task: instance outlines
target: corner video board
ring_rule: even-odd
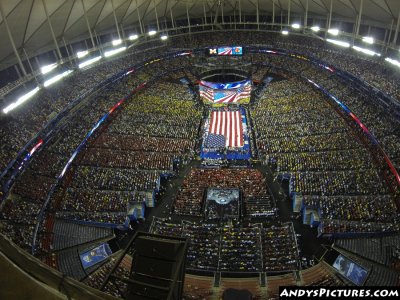
[[[336,259],[332,266],[341,274],[358,286],[359,286],[363,285],[367,277],[368,273],[366,269],[359,265],[355,263],[351,260],[344,256],[340,254]]]
[[[79,254],[82,265],[84,269],[86,269],[104,260],[110,255],[112,254],[112,252],[108,244],[104,243],[88,251]]]
[[[239,56],[243,55],[243,47],[241,46],[227,46],[225,47],[221,47],[209,48],[207,54],[211,56]]]

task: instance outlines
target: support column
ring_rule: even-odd
[[[204,18],[204,24],[208,25],[207,24],[207,16],[205,6],[205,2],[203,2],[203,6]]]
[[[393,40],[392,42],[394,46],[396,43],[399,31],[400,23],[400,12],[399,10],[399,15],[398,15],[396,28]]]
[[[23,65],[19,54],[15,45],[14,38],[13,40],[12,34],[10,30],[6,16],[4,13],[3,8],[1,2],[0,3],[0,13],[5,25],[8,36],[13,49],[15,55],[17,59],[18,63],[20,67],[23,72],[24,76],[28,75]]]
[[[234,13],[234,27],[236,31],[236,22],[237,24],[236,19],[236,4],[235,2]]]
[[[72,67],[72,63],[75,62],[76,62],[76,57],[75,57],[73,52],[72,55],[68,49],[67,44],[64,37],[63,36],[62,40],[66,51],[69,59],[69,63]]]
[[[309,0],[306,0],[306,5],[305,9],[304,20],[303,25],[304,23],[304,27],[305,29],[308,25],[308,14],[309,4]]]
[[[74,55],[75,54],[74,50],[72,46],[72,44],[68,45],[70,46],[71,51],[73,54]]]
[[[288,0],[288,14],[287,21],[287,25],[290,25],[290,21],[291,7],[291,0]]]
[[[272,24],[275,24],[275,0],[272,0]]]
[[[241,0],[239,0],[239,21],[241,24],[242,20],[241,5]]]
[[[381,47],[381,52],[383,52],[385,47],[388,34],[388,30],[386,27],[385,32],[385,33],[382,46]]]
[[[156,5],[155,1],[157,0],[153,0],[154,9],[156,18],[157,27],[157,31],[160,31],[160,29],[158,17],[156,6]]]
[[[170,13],[172,25],[172,28],[175,28],[173,15],[172,10],[170,7]]]
[[[186,8],[187,18],[189,29],[189,35],[191,33],[191,29],[190,20],[188,9],[188,5],[186,2]]]
[[[257,13],[256,17],[257,19],[256,18],[257,24],[257,30],[258,30],[260,29],[259,24],[259,0],[257,0],[256,5],[256,13]]]
[[[16,71],[19,78],[20,79],[24,77],[22,76],[19,69],[17,65],[15,63],[14,67]]]
[[[224,24],[224,10],[223,9],[224,5],[222,1],[221,4],[221,12],[222,20],[222,24]]]
[[[85,18],[89,33],[92,44],[92,47],[95,48],[95,45],[93,37],[91,28],[90,27],[89,20],[88,20],[86,8],[83,0],[81,0],[82,6],[83,6],[84,14]]]
[[[36,77],[36,75],[29,59],[29,57],[25,49],[26,48],[22,48],[24,53],[26,57],[26,61],[27,61],[29,66],[31,70],[31,73],[34,77],[36,82],[38,83],[38,81]]]
[[[122,39],[121,38],[120,32],[117,19],[114,6],[114,1],[112,0],[111,1],[113,13],[114,18],[117,31],[118,37],[118,39]]]
[[[139,24],[140,26],[141,34],[144,34],[144,31],[143,26],[141,20],[141,18],[139,10],[138,1],[136,0],[137,12]]]
[[[357,22],[357,26],[355,32],[355,36],[356,38],[359,34],[359,32],[361,21],[363,8],[363,4],[364,0],[361,0],[360,2],[360,6],[358,14]]]
[[[327,27],[325,33],[325,38],[327,35],[327,30],[329,30],[331,26],[332,15],[333,5],[333,0],[331,0],[330,3],[330,9],[328,19],[328,23],[326,27]]]
[[[38,56],[33,57],[35,58],[36,63],[38,67],[39,69],[41,65],[39,60],[38,57]]]
[[[387,53],[388,46],[389,46],[392,34],[394,22],[394,19],[392,19],[391,25],[389,31],[389,33],[387,41],[385,41],[385,53]]]
[[[42,2],[45,12],[46,16],[50,29],[53,40],[56,47],[57,53],[59,57],[59,61],[60,60],[62,59],[62,55],[59,48],[54,32],[49,16],[47,8],[45,1],[46,0],[42,0]]]
[[[97,30],[94,30],[94,34],[97,42],[98,44],[98,48],[100,53],[103,54],[104,50],[103,52],[103,46],[99,37],[96,31]]]
[[[66,50],[68,57],[71,58],[71,55],[69,51],[64,37],[62,38],[64,45],[64,46]]]

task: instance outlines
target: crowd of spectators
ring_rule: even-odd
[[[117,258],[112,256],[109,260],[94,272],[88,275],[88,277],[83,280],[84,283],[89,286],[96,289],[100,289],[114,266],[115,266]],[[104,289],[104,293],[105,292],[116,297],[123,297],[128,287],[127,283],[116,279],[115,282],[111,280],[107,284]],[[130,271],[132,263],[132,258],[126,254],[121,262],[115,270],[114,275],[122,278],[129,279]]]
[[[332,73],[330,69],[321,68],[295,56],[273,56],[262,54],[253,54],[251,58],[254,64],[266,63],[272,66],[288,70],[296,74],[300,74],[312,80],[345,104],[370,131],[374,136],[394,163],[395,167],[399,170],[399,153],[397,145],[400,141],[400,137],[398,133],[400,129],[400,121],[389,111],[385,105],[379,105],[380,101],[375,97],[373,93],[361,93],[350,84],[348,80],[341,79]],[[290,131],[289,136],[302,136],[302,130],[312,130],[316,123],[327,122],[327,127],[318,129],[322,132],[331,133],[332,130],[336,131],[341,130],[348,131],[345,127],[341,126],[341,122],[337,122],[329,116],[329,111],[318,106],[313,108],[314,112],[304,111],[302,107],[297,113],[294,120],[299,120],[303,118],[315,119],[315,123],[303,124],[308,127],[306,128],[293,126],[284,120],[278,120],[278,122],[286,123],[286,126],[290,126]],[[267,134],[271,137],[278,137],[282,135],[281,131],[276,131],[271,127]],[[283,106],[276,113],[284,112],[288,108]],[[305,92],[306,85],[303,84],[303,90],[299,85],[298,90]],[[322,121],[319,114],[325,114],[325,117]],[[302,101],[298,97],[296,101]]]
[[[321,219],[350,221],[391,222],[397,218],[393,196],[389,196],[389,190],[378,169],[373,161],[373,157],[323,95],[316,92],[309,86],[296,79],[291,79],[272,82],[261,98],[251,110],[259,154],[267,162],[271,165],[277,174],[284,173],[291,174],[291,191],[304,197],[303,204],[321,208]]]
[[[10,117],[1,119],[2,155],[0,159],[0,170],[4,170],[6,165],[35,133],[42,128],[53,114],[59,112],[79,95],[89,90],[102,80],[122,69],[151,56],[165,52],[168,47],[153,48],[146,51],[138,51],[143,48],[151,47],[150,43],[142,46],[133,47],[124,57],[109,61],[103,61],[93,68],[81,71],[76,71],[61,84],[41,92]],[[305,55],[318,58],[353,74],[365,80],[395,98],[399,99],[399,90],[397,84],[399,77],[398,72],[390,67],[386,62],[379,58],[367,58],[359,55],[349,50],[338,49],[318,39],[297,35],[283,36],[279,33],[251,32],[216,32],[212,35],[204,34],[196,34],[189,39],[185,36],[171,38],[171,46],[179,45],[190,48],[229,43],[236,43],[240,45],[264,45],[301,52]]]
[[[149,79],[149,74],[156,75],[162,72],[167,72],[178,65],[183,65],[182,58],[177,58],[175,62],[166,62],[162,67],[151,64],[136,71],[134,76],[129,76],[85,98],[79,105],[79,109],[69,114],[59,126],[53,129],[53,137],[43,150],[38,153],[30,166],[15,183],[12,192],[13,197],[21,198],[24,202],[6,200],[10,206],[7,210],[9,215],[18,216],[25,222],[16,224],[11,220],[1,218],[2,226],[13,227],[24,235],[14,234],[9,229],[10,235],[20,246],[31,245],[33,230],[39,219],[38,212],[43,205],[46,199],[69,158],[96,122],[114,105],[138,86],[144,78]],[[185,156],[189,157],[193,154],[194,132],[198,130],[182,128],[181,145],[177,140],[175,135],[169,133],[171,138],[158,134],[159,139],[150,137],[144,133],[136,135],[118,135],[120,142],[114,144],[127,146],[135,140],[140,141],[144,148],[134,153],[142,156],[140,162],[137,157],[132,155],[132,166],[136,163],[136,168],[115,168],[107,162],[105,156],[97,162],[93,160],[92,166],[73,166],[72,171],[77,171],[76,178],[71,184],[71,188],[82,192],[84,196],[72,205],[73,201],[67,194],[67,205],[63,203],[63,191],[57,191],[50,200],[53,211],[58,211],[57,217],[78,220],[121,224],[126,219],[126,206],[113,206],[118,196],[114,195],[109,198],[111,206],[121,211],[103,211],[104,207],[103,198],[94,197],[100,192],[109,189],[110,194],[114,191],[121,193],[153,190],[157,187],[160,173],[145,168],[159,168],[160,162],[149,162],[146,158],[154,158],[151,153],[146,153],[152,145],[159,145],[155,150],[163,160],[161,164],[164,170],[171,170],[171,161],[178,157]],[[154,105],[152,100],[165,107],[170,103],[175,107],[175,114],[170,110],[164,112],[166,123],[173,124],[174,119],[177,127],[186,125],[184,120],[191,120],[194,125],[196,111],[191,107],[195,104],[183,86],[166,82],[158,98],[146,99],[148,107],[141,101],[129,103],[125,109],[130,112],[129,117],[136,120],[144,115],[143,111],[139,112],[138,106],[147,110],[147,115],[151,116]],[[98,82],[120,69],[122,65],[128,63],[120,61],[120,65],[116,66],[111,62],[108,68],[95,68],[100,74],[93,81]],[[38,233],[39,240],[47,238],[51,233],[51,228],[47,228],[41,223]],[[108,144],[104,149],[100,145],[88,148],[89,155],[97,150],[102,151],[113,151]],[[39,105],[35,99],[27,103],[29,107]],[[93,211],[82,210],[82,207],[97,208]],[[148,119],[142,117],[142,122],[145,126]],[[68,171],[65,178],[71,178],[72,174]],[[77,92],[74,86],[68,86],[73,92]],[[24,219],[27,210],[33,212]],[[171,99],[177,94],[181,95],[179,99]],[[122,155],[127,155],[128,150],[124,154],[121,146],[120,150]],[[30,205],[36,209],[26,210]],[[123,142],[126,137],[128,141],[127,145]],[[62,86],[69,85],[67,80]],[[153,115],[152,119],[156,121],[157,117]],[[85,160],[85,156],[78,158]],[[27,205],[20,205],[26,201]],[[152,91],[155,96],[157,91]],[[160,111],[159,116],[164,116]],[[14,130],[14,134],[20,131]],[[19,126],[24,127],[22,122]],[[87,72],[96,73],[91,70]],[[143,141],[148,138],[148,142]],[[93,201],[88,203],[88,199]]]
[[[263,227],[262,230],[263,241],[262,248],[263,252],[262,253],[264,261],[264,268],[266,272],[277,272],[287,270],[294,270],[298,269],[299,263],[299,252],[293,225],[292,223],[287,223],[279,226]]]
[[[270,200],[265,177],[261,172],[255,169],[193,169],[185,178],[181,187],[179,188],[174,205],[174,213],[185,215],[201,216],[203,212],[203,197],[206,189],[211,187],[216,188],[241,188],[245,211],[249,215],[256,213],[261,213],[258,206],[248,202],[248,199],[266,199]]]
[[[159,188],[160,175],[174,172],[174,162],[190,158],[194,152],[195,136],[200,119],[200,113],[194,108],[195,103],[184,86],[166,82],[157,84],[140,93],[126,103],[124,107],[124,113],[116,115],[108,127],[88,145],[77,161],[75,167],[70,171],[74,178],[69,185],[75,191],[72,195],[68,193],[71,189],[67,187],[67,192],[61,200],[63,204],[56,216],[60,217],[89,221],[112,223],[124,223],[127,211],[127,195],[137,191],[147,191],[151,193]],[[131,197],[131,202],[136,201],[135,197]]]
[[[61,82],[53,86],[43,89],[22,106],[11,112],[7,115],[2,115],[0,119],[0,134],[1,138],[0,165],[0,172],[4,171],[5,167],[17,154],[23,147],[28,142],[55,116],[80,96],[90,91],[107,78],[132,65],[152,56],[159,52],[159,50],[151,50],[145,53],[136,52],[135,50],[125,57],[118,58],[111,61],[103,61],[92,68],[85,70],[76,70],[69,76]],[[10,101],[15,101],[16,94],[12,97],[10,94]],[[20,94],[28,92],[26,91]]]
[[[393,200],[370,156],[342,120],[320,95],[295,79],[272,83],[263,97],[251,110],[254,122],[258,149],[262,157],[280,172],[293,173],[293,192],[302,193],[309,205],[319,205],[322,214],[321,230],[326,233],[387,231],[397,229],[391,222],[398,217],[394,210]],[[202,112],[185,86],[165,81],[147,89],[127,102],[123,114],[116,115],[113,121],[78,160],[68,175],[73,179],[70,185],[64,185],[65,195],[55,207],[57,217],[109,223],[120,223],[126,215],[126,202],[131,192],[150,190],[156,188],[160,173],[154,170],[170,170],[172,160],[193,156]],[[18,179],[0,214],[0,229],[24,249],[30,250],[33,232],[39,211],[67,160],[94,124],[119,100],[141,83],[162,72],[188,65],[186,56],[169,61],[154,62],[139,70],[135,75],[88,97],[80,104],[79,113],[74,112],[64,120],[45,149],[38,153],[30,166]],[[25,144],[52,118],[78,97],[120,70],[144,59],[164,52],[166,48],[137,52],[138,47],[124,57],[101,64],[89,70],[76,71],[63,82],[41,91],[21,107],[0,118],[0,171],[4,170],[6,166]],[[398,73],[384,65],[385,61],[361,59],[350,52],[340,52],[316,39],[283,36],[274,34],[237,32],[233,33],[199,34],[187,41],[184,37],[170,39],[192,47],[214,44],[263,44],[296,50],[328,62],[365,80],[394,98],[399,99]],[[374,102],[374,96],[360,93],[337,78],[329,70],[323,71],[305,61],[287,57],[255,55],[248,57],[254,62],[265,62],[289,69],[312,79],[344,102],[372,132],[399,170],[400,162],[400,124],[390,113]],[[249,199],[269,199],[265,181],[261,173],[255,170],[193,170],[178,193],[174,209],[178,214],[201,215],[202,201],[205,187],[240,187],[243,191],[245,208],[248,214],[262,212],[266,207],[252,206]],[[206,257],[222,246],[223,232],[213,235],[214,225],[185,224],[185,228],[197,244],[192,249],[193,253],[199,248],[205,255],[193,255],[191,265],[198,269],[207,268],[207,261],[214,262],[215,258]],[[292,250],[293,240],[279,244],[278,240],[286,235],[286,228],[269,229],[261,228],[263,254],[271,243],[274,249],[288,248]],[[263,260],[265,270],[275,271],[294,266],[296,259],[291,253],[280,259]],[[239,240],[252,245],[254,231],[244,240],[241,231],[231,228],[227,229],[227,245],[236,245]],[[256,258],[254,264],[233,264],[235,270],[257,270],[260,261]],[[265,70],[261,68],[256,71],[255,78],[260,78]],[[49,229],[41,226],[39,234]]]
[[[188,269],[207,271],[236,272],[280,272],[297,270],[299,260],[298,247],[292,223],[287,223],[279,225],[257,224],[246,224],[236,221],[223,225],[206,222],[193,222],[183,221],[180,223],[173,223],[164,219],[154,218],[151,228],[153,233],[165,236],[186,237],[189,239],[189,246],[186,265]]]

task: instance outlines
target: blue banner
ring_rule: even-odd
[[[80,254],[80,258],[83,268],[86,269],[104,260],[110,255],[112,254],[112,252],[108,244],[104,243],[88,251],[84,252]]]

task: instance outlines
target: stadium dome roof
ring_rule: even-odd
[[[0,50],[0,71],[17,62],[7,28],[7,24],[16,48],[20,55],[24,57],[31,57],[49,50],[56,49],[54,38],[61,48],[64,42],[69,43],[85,39],[90,37],[88,27],[97,35],[112,33],[118,38],[117,22],[121,36],[140,30],[139,21],[139,15],[145,31],[151,24],[162,29],[172,18],[176,21],[181,19],[187,22],[187,18],[202,18],[206,15],[215,18],[216,14],[227,16],[245,16],[256,15],[258,10],[261,22],[264,16],[282,16],[289,15],[292,21],[303,19],[307,10],[308,18],[319,17],[324,24],[332,11],[332,20],[348,22],[356,24],[361,10],[361,24],[394,29],[399,26],[400,1],[396,0],[1,0],[0,5],[0,39],[2,43]],[[8,24],[4,20],[5,16]]]

